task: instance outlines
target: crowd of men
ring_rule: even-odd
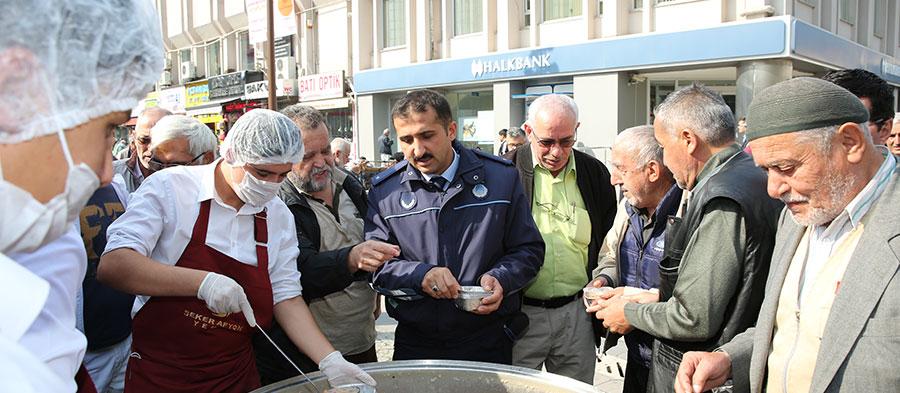
[[[526,122],[506,130],[497,156],[461,144],[448,99],[431,90],[411,90],[393,105],[390,118],[402,158],[372,178],[369,190],[346,166],[350,161],[350,142],[331,137],[324,115],[302,103],[276,111],[255,108],[237,120],[220,146],[211,130],[195,119],[156,108],[140,112],[125,159],[112,161],[113,132],[162,70],[162,43],[151,5],[136,1],[15,2],[1,20],[0,56],[0,168],[0,381],[11,391],[64,392],[244,392],[298,375],[299,371],[321,370],[332,386],[377,383],[358,364],[377,362],[375,322],[383,310],[397,321],[393,360],[432,359],[481,361],[542,369],[592,384],[597,357],[623,338],[628,350],[624,392],[703,392],[717,387],[736,392],[896,391],[900,376],[895,362],[900,306],[900,228],[895,210],[900,202],[896,154],[900,154],[891,87],[867,70],[836,70],[821,78],[797,77],[757,92],[740,126],[720,93],[696,83],[670,94],[654,110],[654,124],[624,129],[616,137],[608,166],[577,148],[580,110],[571,96],[544,94],[529,104]],[[473,310],[462,309],[454,300],[471,287],[481,287],[486,295]],[[378,151],[388,157],[394,142],[385,129]],[[51,76],[67,87],[51,94],[47,81]],[[584,299],[585,292],[605,287],[598,299]],[[21,18],[32,11],[42,18]]]

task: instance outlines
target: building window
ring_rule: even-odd
[[[524,0],[524,11],[525,21],[524,26],[528,27],[529,26],[531,25],[531,1],[529,0]]]
[[[249,43],[249,32],[245,31],[238,34],[238,53],[242,63],[239,67],[242,70],[256,70],[255,57],[255,51],[254,46]]]
[[[187,49],[183,49],[179,51],[179,61],[180,63],[189,62],[191,61],[191,50],[192,49],[188,48]]]
[[[641,10],[643,7],[643,0],[633,0],[632,3],[632,9],[635,10]]]
[[[405,22],[405,4],[404,0],[383,0],[383,47],[387,48],[405,45],[405,37],[406,33]]]
[[[206,76],[209,77],[219,75],[221,74],[221,42],[218,40],[211,43],[206,46],[207,73]]]
[[[850,24],[854,25],[856,24],[857,2],[856,0],[839,0],[839,16],[840,20],[844,21]]]
[[[544,0],[543,2],[544,20],[546,21],[577,16],[582,14],[582,0]]]
[[[873,34],[880,38],[884,38],[886,34],[887,12],[887,7],[886,0],[874,0],[874,13]]]
[[[602,0],[598,0],[597,9],[597,15],[598,17],[603,15],[603,11],[604,1]]]
[[[458,36],[468,34],[482,32],[482,0],[454,0],[453,4],[454,30],[454,35]]]
[[[798,0],[799,2],[807,5],[812,7],[816,7],[817,5],[817,0]]]

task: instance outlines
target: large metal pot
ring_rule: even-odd
[[[525,368],[487,363],[462,361],[415,360],[411,361],[379,362],[361,365],[377,382],[377,392],[382,393],[441,393],[445,392],[484,393],[597,393],[592,386],[570,378]],[[316,393],[302,375],[294,378],[260,388],[252,393]],[[309,374],[311,380],[322,392],[329,387],[325,376],[320,372]]]

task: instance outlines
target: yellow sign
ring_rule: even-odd
[[[209,90],[207,81],[202,81],[198,82],[194,82],[186,84],[186,101],[185,108],[190,108],[203,105],[209,102]]]
[[[221,114],[201,114],[194,117],[204,124],[210,124],[208,123],[216,124],[224,119]]]

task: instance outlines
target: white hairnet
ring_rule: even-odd
[[[285,115],[268,109],[256,109],[246,113],[238,119],[228,133],[220,148],[220,154],[230,165],[257,164],[275,164],[296,163],[300,161],[304,153],[303,143],[299,127]]]
[[[157,14],[150,0],[4,0],[0,20],[0,143],[15,143],[74,127],[113,112],[129,110],[149,91],[163,69],[163,49]]]

